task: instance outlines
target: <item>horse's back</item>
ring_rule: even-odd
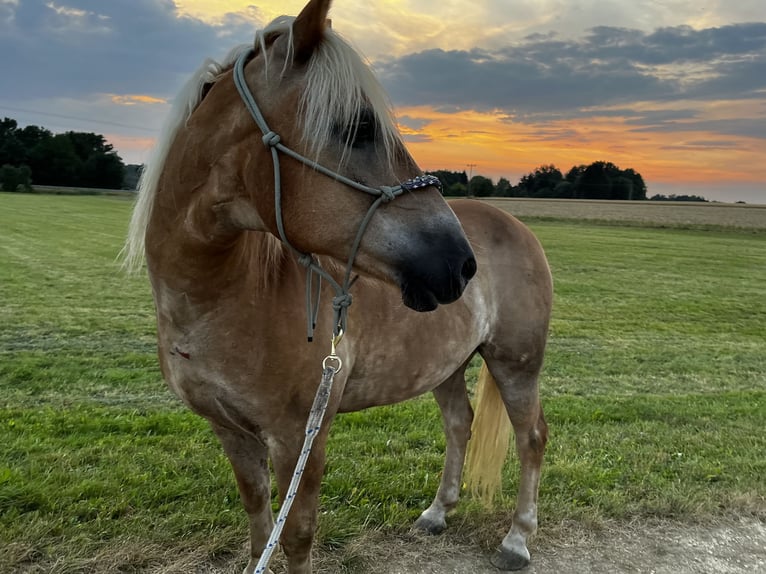
[[[472,244],[482,249],[508,250],[536,265],[540,265],[547,269],[547,265],[541,245],[530,229],[510,213],[479,200],[457,199],[448,203],[458,217]]]
[[[476,200],[458,199],[449,203],[456,214],[474,249],[478,249],[482,258],[493,265],[511,266],[515,276],[522,269],[527,275],[527,280],[537,282],[539,289],[546,289],[551,282],[546,258],[542,246],[532,231],[524,224],[509,213],[484,202]]]
[[[486,344],[521,350],[526,353],[538,348],[541,360],[546,339],[553,298],[552,280],[544,250],[533,232],[524,224],[507,212],[478,200],[452,200],[450,205],[458,217],[474,250],[478,265],[477,276],[471,281],[477,283],[474,287],[482,291],[482,305],[488,306],[492,324]]]

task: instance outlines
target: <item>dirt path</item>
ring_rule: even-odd
[[[672,574],[704,574],[766,573],[766,524],[759,521],[744,521],[722,525],[699,525],[691,526],[668,523],[650,525],[644,524],[620,525],[598,533],[578,529],[570,530],[563,539],[540,541],[532,545],[532,563],[524,574],[566,574],[570,573],[597,574],[633,573]],[[383,574],[498,574],[497,570],[489,564],[488,556],[469,548],[445,549],[445,544],[419,536],[401,544],[392,555],[365,572]]]
[[[554,533],[544,534],[531,544],[532,564],[519,574],[766,574],[766,522],[751,518],[746,520],[693,525],[667,522],[657,523],[636,522],[629,524],[620,523],[597,532],[575,525],[562,526]],[[436,537],[413,533],[401,536],[395,536],[372,533],[338,551],[317,551],[314,574],[500,574],[489,562],[489,555],[449,534]],[[161,567],[146,569],[153,574],[240,574],[246,550],[243,545],[242,554],[213,564],[199,556],[190,555],[180,556]],[[277,554],[271,565],[276,574],[285,573],[284,556]]]

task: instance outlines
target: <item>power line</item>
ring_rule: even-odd
[[[69,120],[81,121],[95,124],[106,125],[157,133],[161,130],[157,128],[152,128],[141,126],[120,123],[107,120],[102,120],[86,118],[68,115],[14,107],[0,104],[0,110],[32,114]]]

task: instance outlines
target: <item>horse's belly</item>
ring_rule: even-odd
[[[415,376],[411,376],[392,374],[378,379],[370,378],[355,379],[351,378],[347,381],[338,412],[350,412],[376,406],[398,403],[430,391],[446,380],[461,365],[447,365],[429,372],[419,373]]]
[[[407,349],[403,346],[388,353],[373,352],[357,357],[353,370],[346,383],[340,406],[340,412],[348,412],[381,405],[392,404],[406,400],[430,391],[451,377],[471,356],[476,349],[477,342],[471,338],[427,349]]]

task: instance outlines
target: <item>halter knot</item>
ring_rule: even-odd
[[[281,139],[279,135],[273,131],[268,131],[262,138],[264,145],[268,147],[274,147],[279,144]]]
[[[353,298],[350,293],[343,293],[334,297],[332,301],[333,308],[337,311],[343,309],[347,309],[352,304]]]
[[[379,190],[381,194],[382,200],[383,203],[387,203],[395,199],[396,195],[395,191],[398,189],[390,186],[379,186]]]
[[[316,260],[312,254],[300,254],[298,257],[298,261],[301,266],[308,268],[313,264],[316,263]]]

